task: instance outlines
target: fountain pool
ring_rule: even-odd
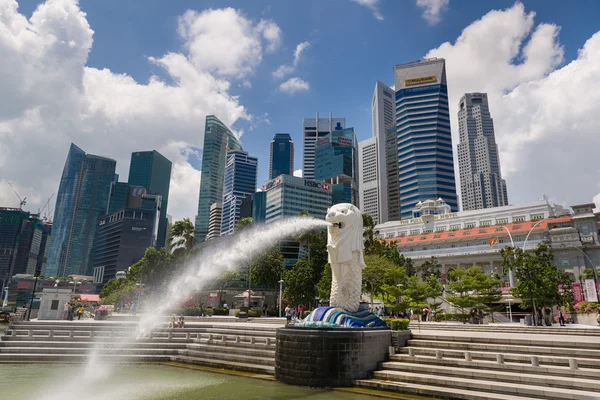
[[[165,365],[145,364],[125,364],[113,365],[105,371],[98,371],[92,376],[84,371],[85,365],[69,364],[2,364],[0,368],[0,397],[15,400],[43,399],[48,400],[73,400],[77,399],[96,400],[166,400],[174,399],[183,400],[191,399],[216,400],[289,400],[300,399],[323,400],[366,400],[374,397],[324,389],[310,389],[287,385],[277,382],[214,373]]]

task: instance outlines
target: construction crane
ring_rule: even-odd
[[[25,206],[27,202],[27,200],[26,202],[27,197],[21,198],[15,189],[13,183],[9,182],[8,183],[9,185],[19,200],[20,201],[20,205],[19,209],[23,210],[22,209],[24,205]]]
[[[48,199],[44,206],[40,209],[38,209],[38,214],[41,218],[43,212],[49,204],[49,203],[54,196],[54,194],[52,194]],[[45,221],[49,220],[49,213],[45,213],[43,218]]]

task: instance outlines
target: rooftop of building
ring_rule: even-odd
[[[419,244],[440,241],[459,240],[477,238],[493,238],[501,236],[509,237],[508,232],[512,235],[519,234],[527,234],[533,232],[545,231],[549,224],[556,224],[565,223],[571,221],[574,216],[570,216],[554,217],[542,220],[532,221],[526,221],[514,223],[469,228],[454,230],[415,234],[383,239],[387,242],[394,242],[398,245]]]

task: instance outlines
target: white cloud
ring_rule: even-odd
[[[310,87],[309,83],[297,77],[292,77],[280,85],[280,91],[285,93],[292,94],[299,92],[303,92],[308,91]]]
[[[379,2],[379,0],[350,0],[352,1],[371,10],[373,14],[373,17],[380,21],[384,19],[378,8]]]
[[[272,74],[275,79],[282,79],[291,74],[295,71],[301,60],[302,53],[305,52],[308,47],[310,47],[310,43],[305,41],[298,44],[295,49],[294,56],[293,65],[280,65]]]
[[[244,80],[237,86],[239,87],[248,88],[252,88],[252,85],[250,81],[248,80]]]
[[[293,176],[298,177],[303,177],[303,171],[302,169],[298,169],[293,171]]]
[[[600,92],[592,90],[600,79],[600,32],[593,35],[579,52],[577,59],[558,69],[563,59],[563,49],[558,40],[560,28],[551,24],[534,24],[534,12],[527,13],[520,2],[507,9],[492,11],[465,28],[455,43],[445,43],[428,53],[425,57],[444,57],[446,60],[453,139],[455,144],[459,143],[457,114],[459,98],[466,92],[487,92],[495,128],[503,174],[507,181],[509,201],[514,204],[533,201],[545,194],[566,205],[590,201],[595,194],[600,192],[600,177],[596,151],[600,144],[597,128],[600,124]]]
[[[279,34],[272,24],[265,23],[254,25],[237,11],[230,9],[187,13],[180,20],[180,31],[186,41],[186,53],[169,53],[149,58],[149,62],[164,71],[165,80],[155,76],[144,82],[138,82],[128,75],[86,66],[94,34],[76,0],[53,0],[40,4],[29,18],[19,13],[16,0],[0,0],[0,59],[12,68],[0,68],[0,93],[11,93],[0,98],[0,205],[18,206],[18,201],[7,184],[8,180],[15,182],[20,196],[27,196],[28,204],[25,209],[35,211],[43,206],[49,196],[57,191],[69,144],[73,142],[89,153],[107,156],[117,160],[117,173],[126,181],[131,151],[157,149],[173,162],[169,212],[175,219],[196,215],[200,172],[194,169],[190,161],[198,156],[195,149],[203,145],[203,129],[206,115],[215,114],[228,126],[241,119],[252,119],[238,98],[228,93],[232,83],[226,78],[246,76],[252,72],[262,57],[262,48],[275,45]],[[216,58],[226,50],[232,53],[225,60]]]
[[[185,42],[185,46],[189,52],[189,58],[196,68],[225,77],[243,78],[253,73],[255,68],[262,61],[263,45],[266,44],[266,51],[271,52],[277,51],[281,43],[281,29],[271,20],[261,20],[256,26],[239,11],[232,8],[224,9],[211,9],[200,12],[190,10],[180,17],[178,31]]]
[[[416,5],[424,10],[422,16],[429,24],[433,25],[439,23],[441,20],[441,14],[447,9],[449,4],[449,0],[417,0]]]

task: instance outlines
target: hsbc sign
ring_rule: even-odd
[[[321,188],[325,190],[330,190],[330,185],[328,184],[323,184],[322,183]]]
[[[305,186],[319,188],[326,190],[330,190],[330,185],[316,181],[309,180],[305,180],[304,183]]]

